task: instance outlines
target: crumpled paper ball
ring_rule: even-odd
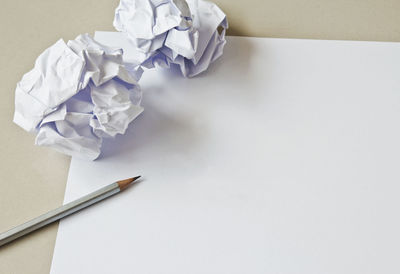
[[[173,64],[178,65],[184,77],[192,77],[206,70],[211,63],[221,56],[226,42],[225,37],[225,32],[228,27],[226,16],[220,8],[213,3],[202,0],[121,0],[116,10],[113,24],[116,29],[126,34],[132,43],[143,55],[142,65],[150,69],[156,65],[169,68]]]
[[[87,33],[65,43],[62,39],[47,49],[37,58],[34,68],[23,76],[22,80],[18,83],[16,89],[14,122],[27,131],[37,133],[35,141],[37,145],[52,147],[61,152],[70,155],[93,160],[99,156],[103,137],[111,137],[125,132],[129,123],[144,110],[140,105],[142,95],[138,83],[141,74],[140,70],[130,70],[125,67],[122,60],[122,50],[107,47],[96,42]]]

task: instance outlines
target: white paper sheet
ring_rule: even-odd
[[[141,81],[144,97],[143,104],[145,111],[128,129],[126,134],[104,144],[104,155],[95,163],[72,159],[65,197],[65,203],[118,179],[143,174],[144,180],[125,192],[62,221],[58,232],[51,273],[171,273],[176,274],[233,273],[352,273],[399,273],[400,224],[398,214],[400,206],[400,174],[398,170],[400,159],[400,44],[394,43],[324,41],[228,37],[226,52],[205,75],[190,80],[162,71],[145,72]]]

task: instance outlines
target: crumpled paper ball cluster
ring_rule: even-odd
[[[114,27],[121,32],[125,33],[134,46],[144,54],[143,67],[151,68],[157,65],[168,68],[173,64],[178,65],[184,77],[192,77],[206,70],[210,64],[222,55],[223,48],[226,42],[225,37],[225,32],[228,27],[226,16],[220,8],[212,2],[201,0],[121,0],[115,12]]]
[[[122,49],[108,47],[97,42],[86,33],[66,43],[61,39],[47,49],[37,58],[34,68],[23,76],[16,88],[14,122],[27,131],[36,133],[35,144],[42,146],[48,146],[68,155],[93,160],[100,156],[103,137],[113,137],[117,134],[124,134],[130,122],[136,118],[143,110],[140,104],[142,96],[138,83],[143,71],[141,67],[151,68],[157,65],[168,68],[172,65],[178,65],[183,75],[187,77],[194,76],[206,70],[210,64],[221,55],[225,42],[225,31],[228,26],[225,14],[213,3],[202,0],[122,0],[115,12],[114,27],[126,35],[136,50],[141,52],[143,57],[139,65],[124,63]]]
[[[123,134],[131,121],[144,110],[139,106],[142,95],[137,81],[140,76],[141,71],[128,71],[122,61],[122,50],[109,48],[98,43],[86,34],[66,43],[61,39],[46,50],[38,57],[32,70],[24,75],[21,81],[17,84],[14,122],[27,131],[37,133],[35,144],[42,146],[50,146],[65,154],[92,159],[99,157],[103,136],[114,136],[118,133]]]

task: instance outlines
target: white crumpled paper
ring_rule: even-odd
[[[206,70],[211,63],[221,56],[226,42],[225,37],[225,32],[228,27],[226,16],[220,8],[212,2],[201,0],[121,0],[115,12],[114,25],[116,29],[126,34],[129,39],[142,55],[141,60],[144,67],[152,68],[156,64],[163,67],[168,67],[172,64],[179,65],[183,76],[192,77]]]
[[[140,104],[142,94],[137,82],[141,75],[141,71],[128,70],[122,63],[122,50],[103,46],[92,39],[89,34],[79,36],[74,40],[70,40],[67,44],[61,39],[47,49],[38,57],[32,70],[24,75],[22,79],[17,85],[16,90],[14,122],[27,131],[37,133],[36,140],[37,145],[52,147],[63,153],[93,160],[99,156],[103,137],[114,136],[119,133],[123,134],[131,121],[137,117],[143,110]]]

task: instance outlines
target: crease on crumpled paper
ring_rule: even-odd
[[[66,43],[61,39],[47,49],[37,58],[34,68],[23,76],[16,88],[14,122],[27,131],[37,133],[35,141],[37,145],[52,147],[61,152],[70,155],[93,160],[99,156],[103,137],[111,137],[125,132],[129,123],[139,115],[143,110],[140,104],[142,94],[137,82],[141,76],[142,70],[124,67],[122,60],[122,50],[107,47],[96,42],[87,34],[78,36],[75,40],[71,40]]]
[[[222,55],[225,42],[225,33],[228,26],[226,16],[218,6],[211,2],[200,0],[121,0],[115,12],[114,27],[119,31],[123,32],[142,55],[140,62],[144,67],[151,68],[157,65],[168,68],[174,64],[179,66],[182,73],[185,77],[192,77],[206,70],[212,62]]]

